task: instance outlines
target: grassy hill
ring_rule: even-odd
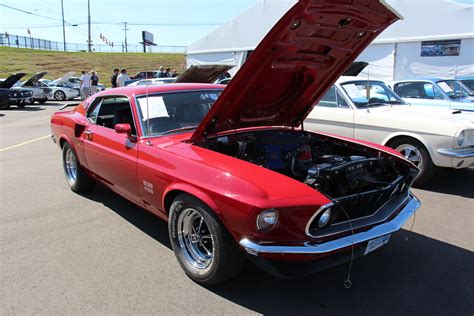
[[[64,52],[46,51],[5,47],[0,46],[0,78],[5,78],[16,72],[24,72],[28,75],[32,75],[43,70],[49,73],[44,78],[51,79],[55,79],[60,77],[65,73],[69,71],[75,71],[78,76],[82,70],[86,71],[95,70],[98,74],[100,78],[100,82],[106,86],[110,86],[110,77],[114,68],[126,68],[129,74],[134,74],[139,71],[157,69],[161,66],[175,68],[182,73],[185,62],[184,54],[135,53],[114,53],[96,52],[92,53],[84,52]]]

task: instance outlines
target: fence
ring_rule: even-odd
[[[43,50],[64,51],[64,43],[35,38],[8,34],[0,34],[0,46],[5,46],[21,48],[26,48]],[[143,46],[139,44],[128,44],[126,49],[122,42],[120,45],[113,46],[99,44],[97,45],[92,45],[92,50],[95,52],[143,52]],[[173,46],[159,45],[157,46],[153,46],[147,47],[147,52],[158,53],[184,53],[186,49],[186,46]],[[66,43],[66,51],[71,52],[75,52],[88,51],[88,44],[70,43]]]

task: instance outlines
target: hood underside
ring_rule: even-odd
[[[202,139],[211,134],[234,129],[261,126],[281,126],[298,127],[316,103],[363,50],[385,29],[399,18],[397,14],[377,0],[301,0],[287,12],[265,37],[239,71],[210,110],[192,136],[192,140]]]
[[[22,85],[26,87],[31,86],[35,83],[36,83],[43,77],[48,73],[46,72],[39,72],[27,80],[27,81]]]
[[[212,83],[218,79],[220,75],[226,72],[234,66],[226,65],[199,65],[197,66],[192,66],[185,71],[185,72],[181,74],[175,82],[178,83]]]
[[[25,76],[25,73],[17,73],[15,74],[14,74],[5,79],[6,80],[1,83],[0,84],[0,88],[4,88],[9,89],[16,83],[24,76]]]

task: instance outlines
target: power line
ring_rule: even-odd
[[[0,4],[0,6],[2,6],[10,9],[13,10],[21,12],[27,14],[40,17],[47,19],[54,20],[54,21],[58,21],[62,22],[62,19],[50,18],[52,17],[42,15],[24,10],[7,5],[3,4]],[[70,25],[72,25],[72,24],[66,21],[64,22]]]

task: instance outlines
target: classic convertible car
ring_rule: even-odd
[[[437,167],[461,169],[474,165],[474,117],[471,112],[465,112],[434,107],[409,105],[385,85],[383,81],[371,80],[363,80],[357,77],[341,77],[319,102],[305,120],[305,128],[373,142],[388,146],[397,150],[420,169],[420,173],[414,184],[423,185],[430,181],[435,174]]]
[[[131,201],[168,221],[171,244],[179,263],[188,276],[202,284],[215,284],[226,281],[241,270],[246,256],[263,269],[276,275],[292,276],[310,273],[365,255],[386,244],[391,233],[397,232],[421,205],[409,190],[419,170],[393,149],[379,145],[321,133],[309,132],[300,127],[307,114],[363,49],[388,26],[398,19],[397,15],[378,1],[352,1],[349,6],[342,2],[305,0],[297,3],[272,29],[228,86],[207,84],[174,84],[117,88],[96,94],[72,110],[55,113],[51,120],[53,141],[62,148],[64,170],[68,184],[75,193],[91,189],[95,182],[100,182]]]

